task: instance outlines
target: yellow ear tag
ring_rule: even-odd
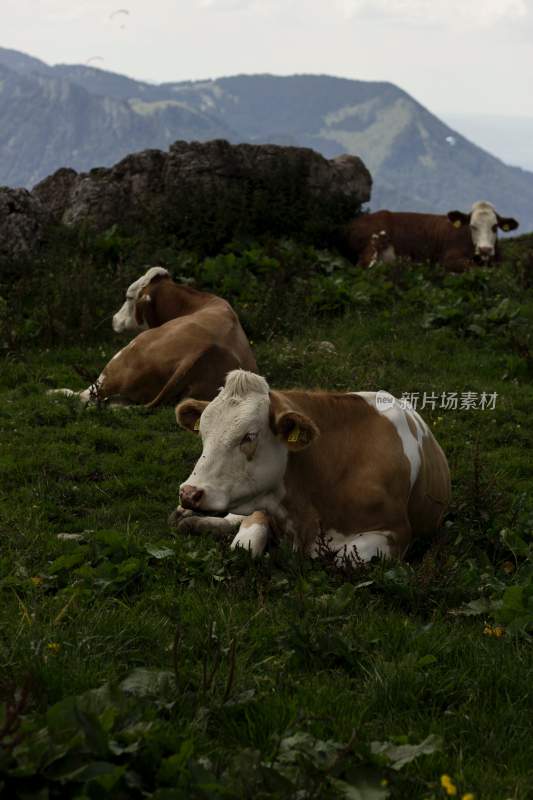
[[[200,418],[198,418],[195,423],[194,426],[193,430],[195,431],[199,431],[200,425]]]
[[[507,224],[505,224],[502,229],[504,230],[502,231],[508,232],[510,230],[510,226]]]
[[[298,441],[300,437],[300,428],[298,424],[296,424],[289,435],[287,441],[291,443],[294,443]]]
[[[459,220],[457,220],[453,222],[453,226],[456,228],[460,228],[462,224]]]

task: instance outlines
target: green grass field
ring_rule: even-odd
[[[245,297],[239,310],[252,333],[260,369],[273,386],[435,393],[440,401],[422,411],[448,456],[453,480],[453,504],[442,531],[429,546],[415,544],[406,564],[384,562],[346,571],[302,558],[283,545],[256,563],[217,538],[175,537],[165,521],[200,450],[197,439],[176,427],[173,409],[84,409],[72,399],[46,397],[46,388],[85,388],[76,367],[95,375],[121,344],[110,332],[100,341],[25,346],[6,350],[0,377],[0,778],[5,798],[266,798],[431,799],[474,795],[477,800],[524,800],[533,796],[533,659],[530,634],[533,621],[533,448],[531,360],[528,337],[533,317],[533,291],[512,265],[498,274],[430,282],[422,271],[404,288],[380,272],[368,277],[349,271],[341,283],[318,278],[304,290],[315,294],[316,308],[300,314],[302,289],[294,290],[293,322],[269,326],[265,310]],[[440,409],[442,392],[497,393],[494,410]],[[317,346],[323,339],[334,343],[334,353]],[[63,534],[83,534],[79,541],[57,539]],[[342,305],[330,314],[331,297]]]

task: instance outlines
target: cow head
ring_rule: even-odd
[[[194,400],[185,400],[176,407],[177,422],[186,429],[200,433],[203,444],[202,454],[188,479],[180,486],[180,501],[183,507],[203,512],[249,514],[256,510],[268,510],[272,503],[277,504],[284,494],[283,481],[289,452],[305,448],[320,434],[316,426],[307,416],[285,407],[275,395],[271,394],[266,380],[260,376],[241,370],[235,370],[227,374],[225,386],[211,403]]]
[[[150,302],[151,300],[148,289],[151,283],[155,280],[164,277],[170,277],[168,271],[161,267],[151,267],[147,272],[136,281],[129,286],[126,292],[126,299],[121,308],[117,311],[113,317],[112,325],[115,332],[120,333],[126,331],[139,331],[149,327],[144,315],[142,305]]]
[[[360,262],[364,266],[371,268],[378,263],[391,263],[395,261],[395,250],[390,237],[386,230],[381,230],[380,232],[372,234],[370,241]]]
[[[487,262],[494,258],[496,250],[497,233],[498,227],[505,232],[515,230],[519,224],[514,218],[507,218],[501,217],[489,202],[480,201],[473,204],[471,211],[467,214],[460,211],[450,211],[447,216],[451,223],[458,228],[469,225],[475,254],[481,261]]]

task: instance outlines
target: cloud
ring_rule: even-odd
[[[388,19],[394,22],[423,27],[438,27],[470,29],[492,27],[502,22],[521,21],[531,15],[531,0],[466,0],[336,0],[336,5],[344,19],[365,18],[375,18]]]

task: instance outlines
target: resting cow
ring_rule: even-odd
[[[175,402],[188,396],[207,400],[213,398],[224,382],[227,372],[239,368],[256,371],[256,363],[246,336],[234,311],[226,301],[216,296],[174,283],[166,270],[156,266],[128,288],[125,303],[112,319],[115,331],[133,331],[148,327],[111,359],[95,382],[87,389],[81,392],[62,389],[54,391],[72,396],[77,395],[83,402],[111,400],[115,403],[138,403],[153,407],[162,402]]]
[[[505,231],[515,230],[519,224],[514,218],[502,218],[489,202],[480,201],[473,204],[470,212],[451,211],[446,215],[405,212],[394,212],[383,210],[359,217],[346,227],[344,247],[347,255],[363,266],[369,266],[373,251],[372,242],[375,235],[388,237],[388,247],[382,260],[391,261],[396,257],[442,264],[448,271],[462,272],[476,263],[487,264],[498,259],[497,232],[499,228]],[[382,255],[378,248],[374,247],[378,255]]]
[[[336,393],[299,391],[271,391],[264,377],[238,370],[227,375],[225,387],[210,404],[189,399],[176,406],[178,424],[201,434],[204,451],[188,479],[180,486],[180,504],[170,520],[182,531],[237,532],[232,545],[249,548],[254,556],[262,554],[273,531],[292,540],[295,548],[311,555],[319,554],[324,541],[340,560],[346,557],[368,561],[374,556],[403,557],[413,536],[429,536],[437,530],[450,500],[450,479],[446,457],[426,424],[416,412],[383,392]]]

